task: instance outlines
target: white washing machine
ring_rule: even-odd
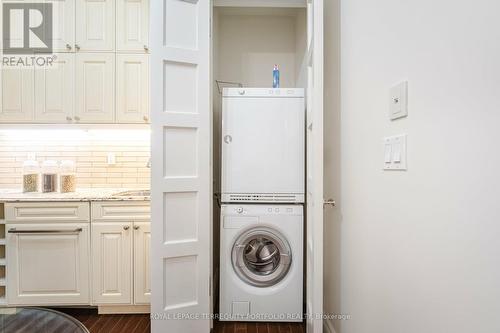
[[[233,204],[222,206],[221,217],[221,245],[220,280],[220,321],[281,321],[285,322],[302,321],[303,301],[303,207],[299,205],[270,205],[264,204],[244,205]]]

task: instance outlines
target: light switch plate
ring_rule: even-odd
[[[407,135],[403,134],[384,138],[383,143],[384,147],[383,170],[397,170],[402,171],[407,170]]]
[[[112,152],[108,152],[107,157],[107,164],[110,165],[116,165],[116,154]]]
[[[394,120],[408,116],[408,82],[404,81],[395,86],[391,89],[390,98],[390,113],[389,115],[391,120]]]

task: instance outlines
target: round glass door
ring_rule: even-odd
[[[254,286],[263,287],[269,287],[281,281],[287,274],[291,264],[292,255],[290,247],[288,243],[280,233],[270,228],[259,227],[248,230],[242,233],[235,242],[232,253],[232,261],[236,274],[244,281]]]

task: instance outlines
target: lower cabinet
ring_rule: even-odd
[[[92,224],[92,251],[93,273],[93,299],[96,304],[130,304],[132,299],[132,223],[113,223],[96,223]]]
[[[150,222],[127,222],[114,221],[92,223],[92,252],[93,274],[93,302],[97,305],[114,305],[149,304],[150,300],[150,279],[149,264],[150,242]]]
[[[151,291],[150,280],[150,251],[151,241],[150,222],[136,222],[134,225],[134,304],[149,304],[150,302]]]
[[[31,224],[22,223],[18,224],[7,224],[8,279],[7,286],[9,305],[62,305],[66,304],[71,305],[90,304],[90,296],[89,265],[90,253],[89,223],[35,223]]]

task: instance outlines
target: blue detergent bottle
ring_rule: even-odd
[[[280,86],[280,74],[279,69],[277,64],[275,64],[273,70],[273,88],[279,88]]]

